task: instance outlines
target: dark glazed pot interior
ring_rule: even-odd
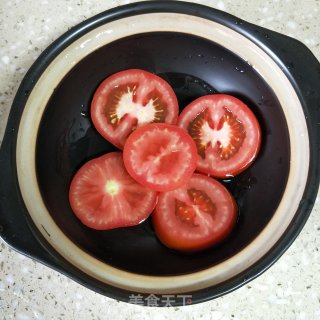
[[[272,90],[252,67],[233,53],[210,41],[189,35],[176,33],[149,33],[121,39],[103,47],[88,56],[73,68],[56,89],[47,106],[39,129],[36,156],[36,168],[41,192],[48,210],[59,227],[74,243],[93,256],[115,267],[132,272],[151,275],[175,275],[193,272],[212,266],[235,254],[254,239],[270,220],[279,203],[287,181],[289,164],[289,137],[286,122],[280,105]],[[71,211],[68,200],[68,191],[70,182],[77,169],[87,160],[117,149],[99,135],[95,130],[89,116],[90,101],[96,88],[104,78],[118,71],[130,68],[140,68],[160,75],[172,85],[178,97],[181,109],[194,99],[203,95],[217,92],[231,94],[245,101],[258,118],[262,129],[262,146],[258,159],[250,168],[240,175],[224,183],[236,198],[239,208],[239,221],[232,235],[223,243],[217,247],[192,255],[186,255],[171,251],[162,245],[155,236],[149,220],[136,227],[104,231],[91,230],[80,223]]]

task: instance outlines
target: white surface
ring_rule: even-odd
[[[0,319],[151,319],[212,319],[216,320],[237,319],[307,319],[320,319],[320,256],[318,248],[320,235],[319,196],[316,205],[305,227],[296,241],[277,263],[260,277],[240,289],[221,298],[194,306],[166,309],[144,308],[115,301],[95,293],[42,265],[20,255],[11,250],[0,239]],[[2,139],[6,121],[14,95],[23,76],[32,63],[47,46],[70,27],[93,15],[109,8],[134,1],[78,1],[72,0],[40,1],[12,1],[0,0],[0,139]],[[319,60],[320,56],[320,2],[316,0],[298,1],[244,1],[193,1],[224,10],[250,22],[284,33],[301,41],[307,45]]]

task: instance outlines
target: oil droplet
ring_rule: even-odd
[[[87,106],[84,104],[81,105],[81,109],[80,113],[82,117],[87,118],[89,117],[89,111],[87,110]]]
[[[242,68],[238,67],[235,68],[238,72],[243,73],[245,72]]]
[[[288,62],[290,63],[287,63],[287,67],[289,70],[294,68],[294,64],[292,62]]]
[[[258,101],[258,105],[262,105],[264,102],[264,97],[262,94],[260,98]]]

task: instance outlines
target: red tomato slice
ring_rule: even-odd
[[[75,175],[71,183],[69,194],[69,199],[71,207],[75,214],[86,226],[99,230],[106,230],[121,227],[137,225],[148,217],[154,208],[157,200],[157,193],[146,188],[138,184],[127,172],[124,167],[121,152],[113,152],[92,160],[83,165]]]
[[[208,174],[218,178],[232,177],[240,173],[250,166],[256,157],[260,148],[261,140],[261,133],[259,124],[253,113],[248,106],[238,99],[229,95],[221,94],[214,94],[201,97],[189,104],[181,113],[178,121],[178,125],[188,131],[196,143],[198,152],[198,160],[197,171]]]
[[[197,150],[194,142],[190,136],[182,129],[176,126],[162,123],[156,124],[147,124],[135,130],[128,138],[123,150],[125,167],[133,178],[143,185],[157,191],[167,191],[172,190],[186,183],[193,173],[196,167],[197,161]]]
[[[232,230],[237,220],[237,206],[235,201],[227,189],[221,183],[214,179],[201,174],[194,174],[186,185],[178,189],[160,194],[155,210],[152,216],[155,231],[160,241],[169,248],[181,251],[191,252],[205,249],[220,242],[228,236]]]
[[[171,124],[176,124],[178,116],[178,102],[175,94],[173,90],[167,82],[161,78],[149,72],[137,69],[132,69],[116,73],[105,79],[99,86],[94,95],[91,106],[91,116],[94,126],[101,135],[110,142],[122,150],[126,140],[129,135],[135,128],[147,123],[156,122],[163,122]]]

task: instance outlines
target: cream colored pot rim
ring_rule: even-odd
[[[251,41],[233,30],[215,22],[189,15],[173,13],[150,13],[125,18],[107,23],[90,31],[64,49],[50,64],[43,73],[31,92],[23,112],[18,133],[16,152],[18,156],[16,160],[19,184],[22,196],[31,218],[38,229],[55,250],[69,262],[92,277],[106,284],[118,287],[123,289],[149,293],[181,293],[211,287],[227,280],[246,270],[269,252],[285,232],[296,212],[305,188],[309,167],[309,138],[303,111],[297,95],[286,76],[276,63],[261,49]],[[266,227],[257,238],[240,252],[229,259],[207,269],[201,271],[175,277],[165,276],[161,277],[136,274],[120,270],[106,264],[85,252],[68,238],[59,228],[51,217],[42,199],[37,181],[35,163],[35,152],[38,128],[46,106],[54,89],[68,72],[83,58],[102,46],[121,38],[132,35],[155,31],[176,32],[191,34],[211,40],[234,52],[256,69],[274,91],[283,109],[288,126],[290,138],[290,170],[287,185],[282,199],[272,219]]]

